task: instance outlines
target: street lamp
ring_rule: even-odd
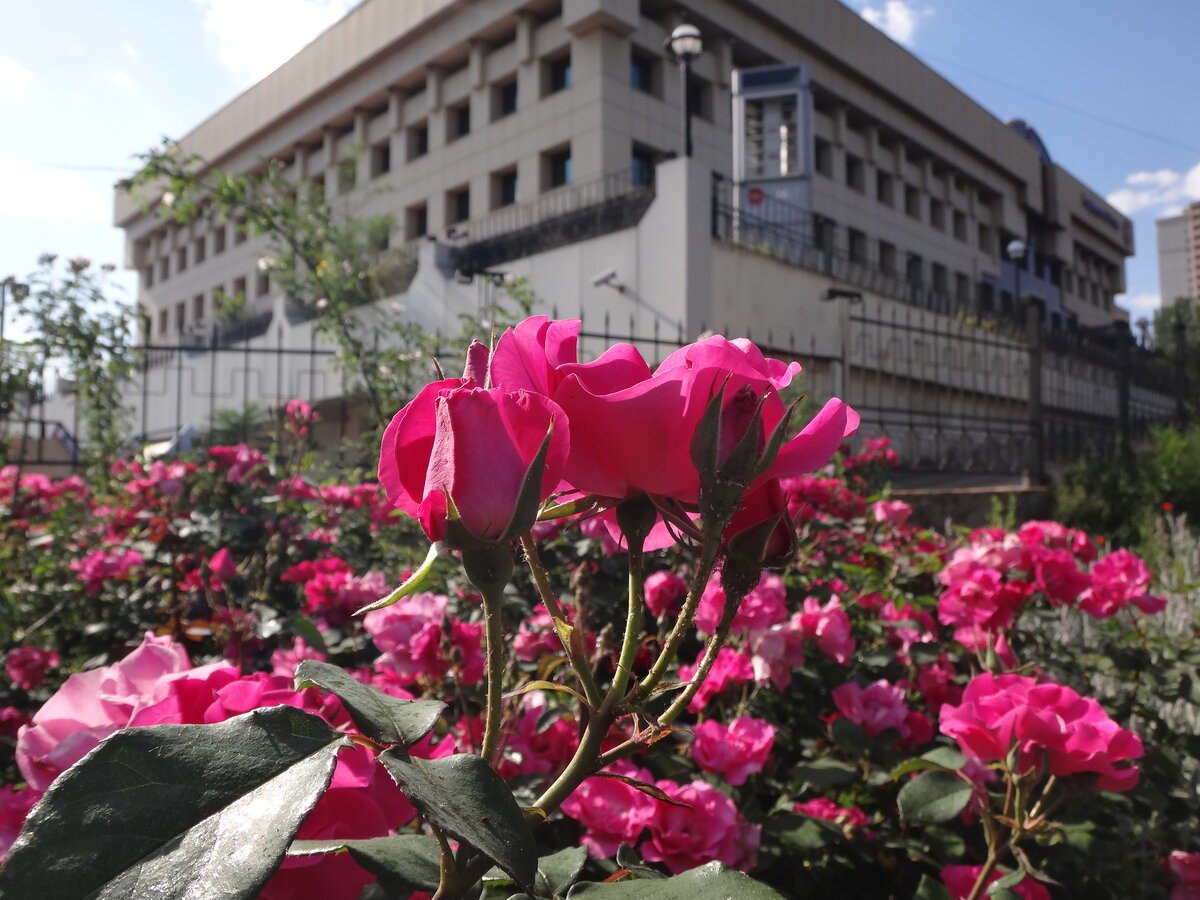
[[[1008,242],[1005,252],[1008,259],[1014,264],[1015,282],[1014,290],[1015,294],[1015,315],[1021,315],[1021,292],[1020,287],[1021,271],[1027,252],[1027,244],[1022,240],[1018,238]]]
[[[689,24],[681,24],[674,29],[666,44],[680,65],[683,99],[684,132],[685,136],[685,156],[690,158],[693,154],[692,131],[692,116],[690,82],[691,66],[692,61],[703,52],[703,42],[699,29]]]

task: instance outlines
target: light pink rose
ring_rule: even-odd
[[[687,592],[687,586],[683,579],[670,570],[661,570],[646,577],[644,586],[646,607],[657,619],[665,615],[673,615],[678,611]]]
[[[848,615],[841,607],[840,599],[835,594],[824,606],[815,598],[809,597],[804,600],[802,612],[800,616],[800,626],[806,637],[815,641],[824,655],[844,665],[849,665],[850,659],[856,648],[856,642],[851,633],[851,628]]]
[[[872,514],[876,523],[900,526],[907,523],[912,513],[912,507],[904,501],[898,500],[881,500],[872,504]]]
[[[652,801],[657,808],[648,822],[650,836],[641,846],[643,858],[653,862],[662,862],[672,874],[679,874],[716,859],[730,866],[748,870],[755,865],[762,826],[749,824],[739,812],[729,797],[705,782],[695,781],[683,786],[669,780],[659,780],[656,785],[673,799],[688,804],[688,809],[658,801]]]
[[[271,656],[272,670],[273,674],[288,678],[293,678],[297,668],[303,660],[327,661],[327,655],[310,646],[303,638],[297,637],[290,649],[276,649]]]
[[[756,632],[750,636],[751,659],[755,680],[761,686],[771,684],[781,691],[791,683],[793,670],[801,668],[805,665],[805,633],[801,624],[802,614],[797,612],[787,621],[773,626],[765,631]]]
[[[775,736],[775,728],[764,720],[741,715],[726,726],[714,719],[707,719],[694,729],[695,738],[691,747],[692,758],[705,773],[722,775],[732,786],[741,786],[750,775],[760,772],[769,759]]]
[[[838,710],[849,720],[863,727],[868,737],[872,738],[890,728],[903,733],[909,712],[903,688],[880,679],[864,688],[852,682],[843,683],[833,690],[832,695]]]

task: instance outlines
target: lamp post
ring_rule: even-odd
[[[699,29],[689,24],[681,24],[674,29],[666,44],[680,65],[682,89],[685,147],[685,156],[689,158],[693,155],[692,128],[692,116],[690,84],[691,63],[703,50],[703,43]]]

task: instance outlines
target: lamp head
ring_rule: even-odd
[[[1014,239],[1006,245],[1006,255],[1010,260],[1015,262],[1024,259],[1027,252],[1027,244],[1023,241],[1019,239]]]
[[[681,61],[689,61],[700,55],[703,50],[703,42],[699,29],[689,24],[681,24],[674,29],[668,42],[671,52]]]

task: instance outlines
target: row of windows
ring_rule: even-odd
[[[223,285],[213,289],[207,297],[204,293],[194,295],[190,303],[182,300],[174,305],[174,332],[181,335],[189,325],[206,321],[209,299],[214,311],[218,310],[220,298],[227,296],[249,298],[247,277],[240,277],[233,280],[231,293],[227,295]],[[158,313],[157,331],[160,337],[167,337],[172,331],[171,311],[169,308],[161,308]],[[270,293],[271,287],[269,275],[261,271],[255,278],[255,297],[263,297]]]

